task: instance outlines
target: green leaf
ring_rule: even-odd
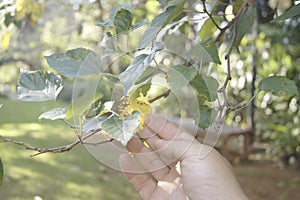
[[[76,48],[78,49],[73,49],[68,51],[65,53],[56,53],[49,56],[45,56],[46,59],[49,66],[58,71],[64,76],[67,77],[75,77],[86,76],[99,73],[100,71],[100,60],[96,54],[92,51],[84,48]]]
[[[11,14],[12,13],[7,13],[6,12],[5,17],[4,23],[7,28],[11,23],[13,23],[15,19]]]
[[[3,182],[4,172],[3,164],[1,158],[0,159],[0,186],[1,186]]]
[[[289,132],[289,128],[284,125],[277,124],[270,122],[272,123],[269,123],[267,124],[268,130],[274,130],[278,132],[287,133]]]
[[[174,4],[174,5],[176,8],[170,15],[167,20],[163,26],[163,27],[165,26],[173,20],[178,16],[181,14],[185,4],[188,1],[186,0],[179,0],[177,4]]]
[[[109,54],[113,52],[118,51],[117,42],[118,42],[117,37],[117,35],[112,35],[108,32],[106,32],[106,36],[103,39],[100,46],[105,47],[105,53]]]
[[[119,78],[115,75],[108,73],[104,73],[102,74],[104,78],[105,77],[109,82],[110,80],[111,84],[115,84],[119,83]]]
[[[187,0],[182,0],[178,5],[169,7],[163,12],[156,16],[149,25],[142,37],[139,43],[139,48],[142,49],[148,46],[155,38],[158,32],[167,24],[175,18],[180,14],[186,1]]]
[[[114,26],[113,22],[111,21],[107,21],[109,22],[102,22],[95,24],[98,26],[106,28],[113,28]]]
[[[72,118],[74,116],[82,116],[91,108],[92,104],[104,96],[100,93],[95,93],[97,94],[94,94],[77,98],[78,99],[73,100],[72,105],[69,107],[67,112],[65,118],[68,119]]]
[[[253,24],[256,17],[256,8],[252,6],[248,6],[250,7],[246,7],[238,19],[236,26],[237,30],[236,31],[237,33],[235,42],[235,46],[238,47],[241,41],[245,34],[249,33],[251,29]],[[234,30],[232,30],[231,39],[231,41],[234,35]]]
[[[110,137],[120,142],[125,146],[126,146],[128,142],[134,135],[135,131],[139,126],[140,113],[138,111],[134,111],[131,116],[130,114],[124,121],[122,121],[116,116],[112,116],[108,118],[101,123],[101,127],[104,132]]]
[[[67,109],[65,108],[55,108],[51,110],[50,110],[46,112],[45,112],[38,117],[38,119],[47,119],[51,120],[64,119],[66,116]]]
[[[82,125],[82,130],[83,136],[89,133],[90,131],[95,130],[101,128],[101,126],[100,128],[102,122],[107,119],[107,117],[99,116],[95,117],[93,117],[90,119],[84,122],[83,127]]]
[[[130,11],[131,5],[129,4],[121,4],[123,5],[119,5],[113,8],[113,9],[109,16],[112,21],[115,17],[117,12],[122,9]]]
[[[19,78],[17,90],[18,94],[18,98],[23,101],[38,101],[55,100],[57,96],[62,89],[62,79],[58,76],[53,73],[39,70],[40,71],[21,71]]]
[[[283,14],[278,17],[270,22],[273,23],[277,21],[277,22],[280,21],[293,17],[298,16],[296,15],[300,15],[300,4],[296,4],[298,5],[295,5]]]
[[[171,6],[173,7],[168,7],[167,10],[156,16],[149,25],[142,37],[139,43],[139,48],[142,49],[148,46],[155,38],[157,34],[163,26],[168,19],[168,18],[171,14],[176,8],[175,6]]]
[[[234,3],[233,9],[233,13],[236,14],[243,4],[243,0],[236,0]]]
[[[128,68],[123,72],[119,75],[119,78],[122,83],[123,83],[124,89],[124,94],[126,95],[131,86],[135,83],[146,69],[150,64],[154,57],[155,53],[154,51],[153,53],[149,54],[142,54],[134,58],[134,59]]]
[[[270,76],[260,81],[258,87],[261,90],[268,91],[272,91],[273,94],[281,96],[289,96],[298,95],[298,90],[296,85],[294,81],[290,80],[287,78],[283,76]]]
[[[209,37],[210,37],[218,30],[214,23],[213,23],[211,18],[208,18],[204,23],[199,33],[200,38],[202,41]],[[221,17],[213,17],[214,21],[219,25],[221,22]]]
[[[132,26],[132,23],[133,17],[129,10],[123,9],[121,9],[117,12],[116,13],[113,21],[115,28],[116,26],[116,31],[117,35],[119,33],[128,31]]]
[[[167,1],[169,0],[157,0],[164,8],[167,4]]]
[[[148,19],[144,18],[146,19],[143,19],[140,21],[136,23],[132,26],[132,30],[134,30],[144,25],[148,22]]]
[[[201,105],[199,109],[200,111],[200,117],[197,119],[199,119],[197,125],[198,123],[198,127],[205,129],[211,126],[213,122],[213,117],[212,119],[213,114],[213,110],[207,106],[205,105]]]
[[[155,68],[151,67],[147,67],[146,69],[135,83],[138,84],[145,82],[146,82],[152,78],[159,73],[159,72],[160,71]]]
[[[176,5],[182,1],[183,0],[157,0],[161,5],[163,7]]]
[[[107,101],[111,100],[112,91],[116,89],[116,86],[121,86],[119,79],[115,76],[111,74],[105,73],[104,72],[100,78],[99,83],[99,85],[97,87],[97,91],[101,91],[102,95],[103,93],[103,99],[101,100]]]
[[[196,76],[191,82],[191,83],[193,87],[198,93],[200,96],[204,96],[208,101],[212,101],[216,100],[217,96],[217,90],[219,86],[217,80],[210,76]]]
[[[198,43],[194,46],[192,48],[190,52],[190,57],[193,59],[199,60],[202,64],[210,62],[215,62],[213,63],[221,64],[220,60],[219,59],[218,51],[213,41],[209,40],[204,43]]]
[[[142,94],[144,95],[142,96],[146,96],[151,86],[151,82],[149,83],[147,83],[140,86],[135,90],[133,92],[130,96],[135,99],[141,96],[139,95]]]
[[[177,65],[171,68],[170,68],[167,74],[167,79],[169,83],[171,89],[174,90],[178,88],[181,88],[185,86],[195,77],[197,73],[197,69],[194,69],[196,68],[192,66],[188,67],[183,65]]]

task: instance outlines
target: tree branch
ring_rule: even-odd
[[[87,142],[83,142],[83,144],[88,145],[96,146],[106,143],[111,142],[115,139],[112,138],[110,139],[98,142],[93,143]]]
[[[219,30],[221,31],[214,41],[214,42],[218,42],[222,36],[226,31],[228,29],[237,22],[237,21],[245,7],[249,4],[249,0],[245,0],[235,16],[233,20],[229,22],[226,26],[220,29]],[[211,18],[213,21],[212,17]]]
[[[81,144],[81,142],[92,136],[98,132],[99,132],[103,129],[97,129],[91,131],[91,132],[79,139],[78,139],[72,143],[69,144],[64,146],[56,147],[52,148],[48,148],[34,147],[19,141],[14,140],[9,138],[6,138],[0,135],[0,142],[6,142],[13,143],[22,147],[28,150],[36,151],[39,152],[32,155],[31,155],[32,157],[35,156],[45,153],[49,152],[54,153],[60,153],[64,152],[69,151],[79,144]],[[102,144],[108,142],[110,142],[114,139],[109,139],[111,140],[108,140],[96,143],[93,145],[97,145]]]
[[[248,0],[247,0],[243,2],[242,6],[241,6],[232,22],[233,22],[234,27],[232,40],[228,51],[226,55],[225,54],[225,58],[227,61],[227,73],[226,78],[223,85],[218,91],[218,92],[223,94],[224,100],[223,105],[222,103],[221,108],[228,107],[229,110],[237,109],[241,107],[239,106],[236,108],[233,107],[229,105],[227,97],[226,88],[228,84],[228,82],[232,79],[231,74],[231,64],[230,57],[237,39],[237,22],[242,12],[248,4]],[[227,26],[225,28],[229,26],[227,24]]]
[[[161,98],[166,97],[170,94],[170,92],[172,91],[168,90],[163,93],[157,96],[152,99],[149,100],[149,103],[152,103],[156,101]]]
[[[8,58],[4,58],[0,59],[0,66],[8,63],[12,63],[21,62],[29,66],[31,68],[29,69],[34,69],[34,64],[27,60],[23,58],[19,58],[9,57]]]

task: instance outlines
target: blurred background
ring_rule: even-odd
[[[18,101],[16,90],[20,69],[29,70],[45,69],[52,70],[45,61],[44,56],[74,48],[81,47],[96,49],[107,30],[95,25],[100,22],[109,21],[109,16],[115,5],[130,4],[135,22],[145,18],[151,21],[162,9],[162,5],[175,1],[159,1],[153,0],[145,1],[135,0],[131,1],[83,0],[52,1],[48,0],[0,0],[0,106],[0,134],[38,147],[52,147],[67,144],[76,139],[76,134],[71,129],[61,122],[38,120],[40,114],[53,108],[66,106],[71,100],[72,80],[64,80],[64,88],[57,101],[36,103]],[[300,121],[299,97],[277,97],[268,92],[260,92],[252,104],[247,108],[229,112],[225,120],[226,124],[244,129],[251,128],[255,130],[250,136],[249,154],[246,159],[243,155],[243,134],[227,139],[227,150],[223,153],[232,163],[243,188],[251,199],[298,199],[300,195]],[[0,153],[5,169],[4,183],[0,188],[0,199],[16,200],[45,199],[139,199],[137,194],[120,173],[108,168],[97,161],[81,145],[69,152],[61,154],[45,154],[35,157],[29,157],[32,153],[12,144],[0,143]],[[279,24],[270,22],[275,15],[283,13],[299,1],[289,0],[257,0],[257,20],[250,33],[243,38],[239,49],[240,53],[234,53],[232,57],[232,79],[228,89],[229,101],[236,104],[250,98],[259,80],[272,74],[285,76],[294,81],[300,90],[300,16],[291,19]],[[199,34],[199,29],[203,23],[201,13],[201,1],[188,1],[186,7],[197,12],[184,12],[198,23],[184,23],[180,29],[185,34]],[[230,15],[230,5],[241,1],[218,0],[220,1],[207,0],[207,5],[209,10],[218,2],[217,14]],[[225,69],[220,65],[213,71],[221,82],[225,76]],[[220,47],[220,58],[225,54]],[[222,139],[218,147],[222,151]],[[18,5],[29,5],[21,9]]]

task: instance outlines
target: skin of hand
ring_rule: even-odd
[[[193,136],[182,131],[178,127],[159,116],[154,114],[149,114],[145,119],[146,127],[139,133],[139,137],[143,138],[150,147],[146,147],[139,138],[135,137],[128,143],[127,148],[132,154],[124,154],[120,156],[120,166],[125,176],[133,185],[140,195],[143,200],[164,200],[168,199],[183,200],[187,199],[198,200],[241,200],[248,199],[242,190],[236,178],[228,161],[223,157],[212,147],[202,144],[195,140]]]

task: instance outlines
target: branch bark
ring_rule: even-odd
[[[24,143],[24,142],[14,140],[14,139],[4,137],[0,135],[0,142],[6,142],[15,144],[20,146],[28,150],[36,151],[38,152],[30,156],[36,156],[45,153],[51,152],[52,153],[61,153],[72,150],[73,148],[79,144],[86,144],[81,142],[83,141],[96,134],[96,133],[101,131],[103,129],[96,129],[94,130],[93,130],[86,135],[70,144],[58,147],[51,148],[35,147],[29,145]],[[97,145],[113,141],[113,139],[108,139],[110,140],[107,140],[95,143],[92,145]],[[89,144],[93,144],[91,143],[86,143]]]
[[[19,58],[10,57],[6,58],[2,58],[0,61],[0,66],[4,65],[5,64],[12,63],[21,62],[29,66],[29,67],[32,71],[34,68],[34,64],[27,60],[23,58]]]

